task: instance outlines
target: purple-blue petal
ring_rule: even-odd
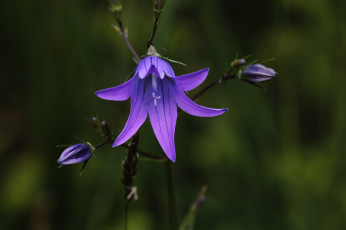
[[[177,117],[177,110],[174,98],[174,93],[171,88],[170,83],[168,79],[164,79],[162,80],[158,80],[158,87],[157,89],[158,93],[161,97],[157,100],[157,104],[150,103],[148,113],[149,111],[149,116],[152,127],[155,134],[163,150],[167,156],[171,161],[175,162],[176,158],[176,154],[175,150],[174,139],[175,129]]]
[[[200,85],[206,78],[208,74],[209,70],[209,68],[206,68],[195,72],[184,75],[177,76],[175,79],[176,79],[176,83],[185,91],[188,91],[193,89]]]
[[[62,165],[65,165],[74,164],[86,161],[92,156],[90,146],[88,145],[83,144],[79,143],[71,146],[63,151],[57,162]]]
[[[170,76],[168,77],[174,78],[176,77],[174,72],[171,66],[167,61],[163,60],[160,60],[164,63],[163,65],[163,69],[165,73],[165,75]]]
[[[100,98],[105,100],[120,101],[127,100],[130,96],[130,94],[132,87],[134,79],[135,78],[131,78],[130,80],[120,85],[113,87],[97,91],[97,92],[94,93]]]
[[[161,67],[163,62],[162,62],[163,60],[155,56],[150,57],[152,58],[152,62],[155,67],[157,73],[156,73],[159,78],[162,79],[164,78],[165,74],[164,69]]]
[[[145,121],[147,116],[147,108],[146,103],[147,103],[145,95],[145,87],[147,80],[143,80],[138,78],[135,78],[133,85],[133,87],[131,93],[131,109],[129,117],[126,123],[124,128],[117,138],[113,143],[113,147],[123,144],[125,142],[135,134],[140,127]]]
[[[246,68],[242,73],[243,76],[249,79],[254,82],[260,82],[267,81],[271,79],[276,76],[276,72],[272,69],[264,66],[260,64],[253,64],[246,67]]]
[[[175,90],[176,96],[176,102],[179,107],[184,111],[189,114],[194,116],[205,117],[212,117],[220,115],[227,111],[229,109],[217,109],[201,106],[192,101],[191,99],[186,96],[182,89],[178,89],[177,86]]]
[[[137,71],[138,69],[138,74],[139,78],[144,79],[149,73],[149,71],[151,66],[152,60],[151,62],[151,57],[146,57],[141,60],[142,61],[138,64]]]

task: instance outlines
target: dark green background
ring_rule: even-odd
[[[178,75],[210,67],[210,73],[204,85],[220,76],[237,53],[241,56],[252,55],[252,59],[266,60],[275,57],[275,61],[265,63],[279,73],[277,78],[263,85],[268,89],[267,93],[255,87],[236,80],[218,86],[198,99],[198,103],[215,108],[228,107],[228,112],[217,118],[201,118],[183,114],[179,115],[176,131],[177,160],[173,168],[179,220],[183,217],[201,185],[208,185],[207,199],[197,216],[196,230],[318,229],[346,229],[346,158],[345,154],[346,80],[346,3],[342,0],[272,0],[256,1],[168,0],[154,44],[160,53],[187,64],[187,67],[171,64]],[[0,85],[1,89],[0,112],[0,229],[62,229],[66,230],[123,229],[123,189],[120,181],[122,160],[127,152],[121,148],[103,147],[89,163],[82,177],[79,176],[80,165],[69,166],[58,169],[56,161],[63,149],[56,148],[56,144],[73,144],[79,142],[79,138],[96,144],[102,140],[85,119],[91,112],[110,122],[115,135],[119,134],[125,124],[129,111],[129,102],[113,102],[100,100],[94,95],[94,91],[122,83],[136,67],[122,39],[111,26],[114,20],[108,10],[107,1],[60,0],[2,1],[0,8]],[[140,160],[135,183],[138,187],[140,199],[132,203],[129,215],[129,229],[168,229],[166,184],[163,164]],[[124,1],[123,23],[129,28],[129,39],[140,55],[145,54],[152,27],[151,0]],[[156,154],[163,154],[150,126],[147,122],[141,130],[140,149]]]

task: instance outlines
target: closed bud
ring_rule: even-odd
[[[102,121],[101,124],[102,133],[107,137],[110,137],[111,135],[111,131],[109,126],[107,122],[106,121]]]
[[[245,59],[237,59],[231,62],[231,66],[233,69],[236,68],[240,67],[244,65],[245,65],[246,62]]]
[[[57,162],[62,165],[66,165],[79,163],[84,162],[90,159],[92,155],[90,145],[82,144],[83,143],[79,143],[69,147],[63,151]]]
[[[244,77],[249,80],[253,82],[262,82],[270,80],[276,76],[276,72],[272,69],[264,66],[260,64],[252,64],[248,66],[247,66],[245,70],[241,72],[242,77]]]
[[[92,117],[90,122],[91,122],[94,128],[97,129],[98,129],[98,119],[96,117]]]
[[[112,12],[114,16],[117,21],[117,22],[122,21],[121,19],[122,15],[121,17],[122,11],[122,5],[121,0],[116,0],[118,1],[112,0],[108,0],[109,2],[110,7],[110,11]]]

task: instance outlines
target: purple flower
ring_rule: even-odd
[[[242,75],[253,82],[260,82],[267,81],[271,79],[276,76],[276,72],[273,69],[269,68],[266,67],[260,64],[252,64],[248,66],[247,66],[245,70],[242,73]]]
[[[92,156],[91,151],[90,145],[87,145],[80,143],[73,145],[64,150],[57,162],[62,165],[65,165],[74,164],[86,161]]]
[[[177,117],[177,106],[187,113],[195,116],[206,117],[211,117],[223,114],[228,109],[216,109],[204,107],[197,104],[190,99],[185,95],[184,91],[192,90],[203,82],[207,76],[209,70],[208,68],[188,74],[180,76],[176,76],[172,68],[167,61],[161,59],[156,56],[149,56],[142,59],[137,67],[133,78],[121,85],[95,92],[97,96],[106,100],[121,101],[126,100],[131,96],[131,109],[129,117],[124,128],[113,144],[113,147],[121,145],[134,135],[146,119],[148,115],[155,134],[164,152],[171,161],[175,162],[176,156],[174,141],[174,136]]]

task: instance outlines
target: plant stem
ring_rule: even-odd
[[[141,156],[155,160],[162,160],[162,161],[167,159],[167,157],[163,155],[158,155],[147,153],[137,149],[137,153]],[[115,140],[106,140],[96,145],[95,148],[96,149],[100,148],[105,145],[108,144],[112,143]],[[129,149],[132,147],[127,144],[123,143],[125,144],[119,145],[125,148]]]
[[[141,60],[137,53],[132,46],[125,31],[123,26],[122,21],[118,20],[120,21],[117,21],[121,32],[121,36],[122,36],[127,46],[134,57],[138,62]]]
[[[163,8],[165,3],[165,0],[155,0],[154,2],[154,6],[153,11],[155,16],[155,20],[154,21],[152,33],[151,37],[148,42],[147,45],[148,49],[152,44],[153,46],[153,41],[156,34],[159,23],[159,19],[162,12],[163,12]]]
[[[128,149],[128,153],[124,161],[123,162],[123,175],[121,179],[122,182],[124,186],[125,192],[125,197],[124,195],[125,203],[125,220],[124,226],[125,230],[127,230],[128,220],[128,212],[130,201],[133,199],[129,195],[131,191],[134,179],[137,172],[137,150],[139,139],[139,132],[137,132],[132,138],[131,142]]]
[[[153,40],[156,34],[157,28],[158,28],[158,24],[159,16],[158,16],[156,17],[155,18],[154,25],[151,37],[147,44],[148,49],[151,45],[153,45]]]
[[[237,76],[233,75],[229,75],[230,71],[228,71],[228,72],[224,74],[219,78],[213,81],[206,86],[202,89],[194,96],[193,95],[192,100],[195,100],[202,95],[207,91],[216,85],[225,82],[227,80],[233,79]]]
[[[177,213],[176,208],[174,191],[173,180],[172,174],[171,163],[172,162],[168,161],[166,163],[166,167],[167,185],[168,203],[169,214],[171,230],[176,230],[178,229],[177,220]]]
[[[105,141],[104,141],[100,143],[95,146],[95,149],[97,149],[107,144],[111,143],[111,142],[107,140]]]

